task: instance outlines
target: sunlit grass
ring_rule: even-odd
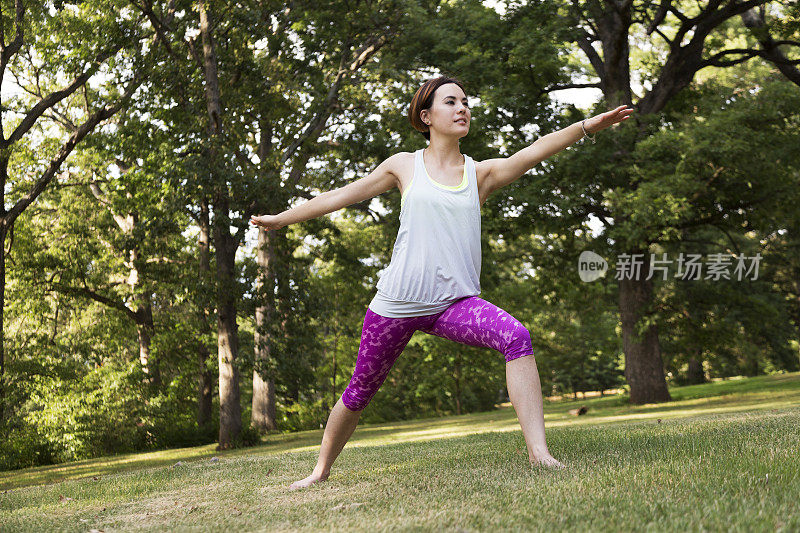
[[[619,396],[550,403],[545,408],[548,444],[553,455],[571,467],[563,472],[529,468],[516,416],[510,405],[485,413],[359,427],[338,460],[328,482],[304,491],[286,491],[289,482],[306,476],[314,466],[322,430],[270,436],[262,446],[220,453],[209,446],[105,458],[0,474],[0,485],[15,489],[0,494],[0,530],[161,529],[165,530],[440,529],[485,530],[489,529],[688,530],[799,530],[800,518],[794,510],[800,494],[800,372],[671,389],[674,402],[631,407]],[[585,416],[575,417],[567,412],[581,404],[590,408]]]
[[[671,389],[672,402],[634,406],[627,403],[627,398],[620,395],[545,403],[545,419],[547,428],[564,426],[692,416],[783,408],[800,405],[800,372],[743,379],[734,379]],[[146,453],[135,453],[0,473],[0,490],[15,487],[96,476],[129,469],[148,467],[213,456],[265,455],[305,451],[318,448],[324,430],[311,430],[287,434],[275,434],[265,437],[266,444],[246,449],[217,452],[214,444]],[[369,446],[401,442],[420,441],[488,432],[520,430],[512,405],[508,402],[495,411],[455,416],[359,426],[348,444],[349,447]],[[578,417],[568,414],[569,410],[582,405],[588,406],[588,414]]]

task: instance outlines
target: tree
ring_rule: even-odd
[[[34,202],[53,180],[75,147],[101,123],[115,114],[126,104],[145,78],[146,58],[139,56],[140,40],[149,38],[147,32],[142,30],[138,20],[123,14],[120,2],[109,1],[99,17],[88,17],[91,6],[86,5],[66,10],[63,4],[38,3],[16,0],[13,24],[15,31],[13,40],[7,43],[3,31],[8,25],[5,10],[0,12],[0,80],[14,66],[19,66],[24,58],[48,57],[43,64],[28,67],[35,73],[36,80],[19,85],[33,98],[16,98],[3,105],[2,121],[10,119],[7,110],[22,114],[8,138],[0,130],[0,186],[2,197],[0,208],[0,423],[3,419],[5,362],[3,316],[5,304],[6,237],[13,236],[14,221]],[[13,156],[20,153],[19,144],[34,139],[34,127],[50,117],[68,127],[69,138],[55,152],[47,155],[49,161],[44,168]],[[130,52],[132,76],[123,76],[124,67],[114,72],[104,90],[91,89],[87,83],[102,65],[124,52]],[[58,110],[58,104],[75,94],[80,88],[83,93],[85,104],[84,113],[77,122]],[[65,87],[57,88],[59,75],[72,79]],[[59,44],[53,47],[52,35],[60,35]],[[121,81],[124,88],[121,94],[115,85]],[[70,32],[63,32],[64,27],[75,28]]]
[[[645,27],[646,36],[658,35],[660,39],[653,42],[654,52],[667,54],[663,65],[648,82],[650,87],[635,105],[639,119],[634,135],[620,133],[613,140],[621,156],[616,160],[622,164],[648,138],[654,135],[655,119],[680,92],[685,89],[702,69],[709,67],[727,67],[759,56],[785,70],[785,66],[769,36],[771,32],[765,20],[768,6],[772,17],[781,17],[773,3],[764,1],[730,2],[712,1],[697,9],[676,2],[662,2],[659,6],[612,1],[601,3],[571,4],[569,18],[577,27],[575,41],[589,60],[603,92],[605,105],[633,104],[629,67],[631,56],[628,41],[635,26]],[[622,171],[619,178],[628,177],[627,183],[618,179],[604,185],[614,187],[614,197],[634,200],[633,210],[623,207],[624,203],[611,201],[608,209],[596,194],[587,210],[614,222],[608,234],[617,243],[616,250],[631,253],[644,252],[643,270],[649,267],[649,246],[675,226],[697,226],[716,222],[728,209],[716,209],[713,204],[722,187],[710,187],[689,200],[696,213],[678,222],[651,220],[645,222],[657,231],[636,231],[644,222],[636,215],[645,212],[642,202],[651,202],[655,194],[665,194],[658,178]],[[652,282],[643,278],[619,280],[620,305],[626,358],[626,377],[631,388],[631,402],[640,403],[669,400],[662,365],[657,324],[651,322],[638,333],[653,298]],[[750,22],[745,28],[739,26],[736,32],[750,43],[747,49],[729,47],[719,32],[736,27],[734,23],[739,16]],[[722,168],[694,176],[691,182],[697,183],[705,173],[707,182],[712,182],[724,172]],[[759,196],[754,195],[737,203],[740,209],[751,209],[760,202]],[[756,18],[760,21],[762,32],[753,31]],[[596,41],[602,46],[602,58],[593,45]],[[773,182],[773,193],[778,184]]]
[[[660,139],[686,139],[672,120],[671,103],[684,113],[691,106],[681,97],[703,68],[727,68],[757,56],[785,70],[795,62],[781,60],[768,42],[792,45],[788,37],[798,30],[791,16],[797,7],[763,2],[710,2],[702,6],[670,2],[650,3],[586,1],[554,4],[559,8],[554,14],[550,4],[512,5],[504,18],[509,39],[520,50],[540,50],[548,45],[520,38],[517,32],[534,26],[576,45],[589,63],[576,65],[576,60],[565,53],[559,70],[565,82],[555,82],[547,75],[550,64],[535,53],[511,54],[508,69],[518,73],[538,73],[522,80],[520,92],[535,98],[563,88],[598,87],[604,96],[593,111],[602,111],[624,104],[638,109],[632,121],[598,135],[597,143],[567,151],[542,164],[542,172],[512,199],[520,209],[519,221],[536,220],[540,234],[553,230],[570,234],[592,217],[602,222],[603,231],[591,244],[593,251],[607,256],[642,253],[642,271],[648,272],[650,247],[683,228],[713,225],[740,208],[750,215],[756,209],[768,210],[783,198],[775,193],[786,189],[777,176],[785,176],[786,162],[769,168],[769,162],[748,160],[735,139],[761,138],[761,127],[777,128],[790,109],[774,112],[768,120],[747,113],[744,132],[740,116],[730,113],[712,129],[706,124],[697,128],[716,140],[704,145],[706,159],[714,153],[715,166],[702,165],[688,170],[678,164],[681,152],[661,151],[656,155],[650,149]],[[654,282],[643,277],[618,280],[618,302],[626,362],[625,369],[633,404],[668,400],[658,330],[654,315]],[[736,22],[757,6],[765,6],[757,15],[765,24],[759,29]],[[750,169],[763,178],[740,197],[742,177]],[[631,64],[635,64],[644,94],[633,104]],[[747,49],[736,48],[724,35],[728,30],[750,43]],[[590,77],[597,82],[576,84],[569,78]],[[523,144],[512,131],[510,151]],[[580,119],[576,112],[565,114],[563,124]],[[486,104],[500,107],[505,101],[494,98]],[[723,160],[740,165],[736,168],[721,164]],[[734,149],[740,156],[728,158]],[[715,151],[716,146],[731,149]]]
[[[197,2],[199,16],[197,38],[185,38],[187,21],[175,19],[175,27],[148,4],[139,6],[160,33],[174,34],[176,44],[186,47],[194,64],[180,73],[189,80],[195,68],[202,76],[202,99],[206,112],[206,142],[189,149],[185,163],[197,169],[200,182],[190,187],[199,194],[196,204],[208,197],[215,254],[220,378],[220,447],[229,446],[241,430],[237,365],[236,297],[241,291],[235,278],[235,253],[244,239],[251,214],[283,211],[295,197],[310,197],[312,193],[299,186],[309,160],[327,147],[316,141],[328,126],[328,119],[341,110],[340,95],[355,79],[362,67],[368,63],[399,29],[403,3],[391,1],[347,11],[343,5],[299,2],[285,6],[278,3],[243,4],[221,16],[212,3]],[[256,415],[257,425],[269,419],[270,400],[256,400],[256,408],[266,410]],[[267,353],[264,335],[259,335],[256,357],[264,360],[277,355]],[[266,252],[260,256],[264,270],[260,286],[266,286],[271,278]],[[257,321],[262,329],[267,316],[282,319],[262,305]],[[295,56],[289,34],[296,35],[304,52]],[[256,394],[270,393],[254,375]],[[181,58],[165,40],[165,47],[173,58]],[[267,235],[261,238],[261,247],[269,247]],[[300,99],[300,95],[309,96],[310,106]],[[184,96],[188,106],[200,104]],[[173,4],[164,12],[175,13]]]

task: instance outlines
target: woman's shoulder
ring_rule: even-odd
[[[493,163],[497,159],[487,159],[482,161],[478,161],[473,159],[473,162],[478,179],[480,182],[490,171]]]
[[[386,160],[394,174],[399,176],[407,174],[409,169],[413,170],[415,152],[401,151],[392,155]]]
[[[415,152],[404,151],[400,151],[395,153],[388,157],[386,161],[392,164],[401,164],[408,161],[413,159],[415,155]]]
[[[402,151],[394,154],[391,157],[399,159],[409,159],[413,158],[416,152],[417,151]]]

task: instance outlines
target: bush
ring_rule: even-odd
[[[312,429],[319,429],[321,424],[326,421],[331,408],[326,400],[322,399],[318,399],[312,402],[308,400],[287,405],[283,405],[279,402],[277,406],[277,412],[278,424],[281,429],[285,431],[298,431]]]
[[[11,470],[40,465],[53,464],[55,461],[53,448],[46,438],[32,427],[26,426],[18,428],[5,428],[2,432],[4,436],[3,444],[0,448],[0,470]]]
[[[178,376],[167,384],[162,391],[155,391],[147,382],[137,360],[126,363],[111,362],[88,369],[70,379],[62,379],[56,373],[33,375],[27,382],[27,396],[7,424],[0,453],[0,469],[13,469],[136,451],[201,445],[217,441],[218,421],[213,419],[206,427],[198,427],[196,420],[195,384],[191,377]],[[254,442],[250,434],[245,434],[243,443]]]
[[[256,428],[251,425],[244,425],[239,435],[234,439],[233,443],[234,447],[248,447],[257,445],[261,443],[261,435],[257,428]]]

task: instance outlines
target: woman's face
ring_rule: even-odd
[[[446,83],[438,88],[434,93],[431,108],[421,111],[420,115],[423,121],[429,125],[430,130],[443,135],[453,136],[460,138],[468,134],[471,116],[467,98],[461,87],[454,83]]]

